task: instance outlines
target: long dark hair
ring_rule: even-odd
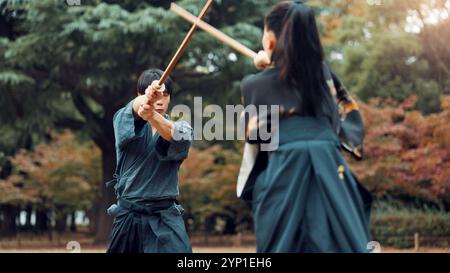
[[[302,110],[307,115],[318,116],[327,112],[332,109],[323,109],[334,106],[330,104],[330,93],[329,88],[326,83],[324,72],[324,52],[321,43],[315,17],[314,10],[300,1],[286,1],[275,5],[265,19],[265,25],[267,29],[274,32],[278,41],[275,49],[272,55],[272,61],[279,70],[281,80],[285,81],[297,91],[302,103]]]

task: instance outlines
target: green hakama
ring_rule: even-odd
[[[258,112],[256,122],[252,123],[246,120],[246,128],[247,136],[242,163],[238,179],[237,195],[252,207],[258,252],[368,252],[367,245],[370,241],[369,228],[370,211],[372,200],[370,193],[358,182],[351,172],[342,154],[343,148],[361,159],[364,134],[364,127],[357,108],[339,117],[337,102],[351,99],[335,75],[324,65],[324,73],[331,90],[324,103],[324,112],[316,117],[308,115],[302,107],[301,99],[294,88],[280,80],[278,68],[269,69],[257,74],[248,76],[243,80],[241,86],[243,102],[245,106],[279,106],[279,125],[273,124],[267,112]],[[263,149],[263,138],[249,139],[252,134],[259,136],[259,131],[266,126],[266,122],[272,130],[278,133],[278,148],[271,150]]]
[[[280,139],[279,148],[275,151],[268,153],[268,164],[264,171],[260,173],[256,180],[253,190],[253,211],[258,252],[367,252],[366,247],[370,237],[368,229],[371,199],[369,193],[355,180],[348,167],[339,148],[340,143],[336,135],[325,120],[303,117],[292,117],[281,121],[280,126]]]
[[[178,172],[182,163],[187,157],[192,141],[192,129],[189,124],[183,121],[174,122],[174,138],[172,142],[168,142],[157,133],[152,134],[152,129],[149,123],[135,116],[132,108],[133,100],[116,113],[113,121],[116,144],[117,164],[114,189],[118,200],[108,210],[108,214],[114,217],[111,238],[107,251],[109,253],[190,253],[192,250],[182,215],[184,210],[176,199],[179,194]]]

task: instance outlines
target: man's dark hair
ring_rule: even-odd
[[[138,80],[137,87],[137,91],[139,95],[143,95],[145,94],[145,90],[151,85],[153,81],[158,80],[161,78],[164,72],[158,69],[153,68],[151,69],[145,70],[140,76]],[[170,96],[172,96],[173,87],[173,83],[172,78],[168,77],[165,83],[165,87],[169,92]]]

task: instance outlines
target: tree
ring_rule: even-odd
[[[181,200],[186,209],[186,215],[191,231],[203,231],[207,233],[214,231],[220,234],[233,234],[237,232],[251,230],[252,228],[252,222],[249,208],[240,200],[236,199],[236,178],[238,175],[240,164],[240,154],[223,148],[219,145],[215,145],[203,150],[193,148],[189,155],[189,160],[182,166],[180,179],[181,189]],[[223,221],[224,225],[220,225]]]
[[[68,6],[62,1],[44,0],[40,1],[1,1],[2,13],[12,16],[12,28],[18,36],[3,38],[0,44],[2,66],[0,70],[1,98],[2,109],[12,108],[14,115],[2,110],[2,117],[11,124],[19,120],[26,131],[34,131],[39,136],[45,135],[54,126],[84,131],[102,151],[103,182],[110,180],[115,169],[115,157],[112,122],[113,114],[134,96],[134,86],[140,72],[151,66],[163,69],[190,26],[175,15],[162,8],[167,7],[168,1],[147,1],[139,3],[132,1],[82,1],[82,6]],[[231,50],[203,33],[198,33],[192,42],[190,48],[172,74],[178,84],[174,103],[190,100],[193,95],[203,95],[207,101],[223,104],[240,100],[238,82],[252,67],[250,62],[243,57],[229,58]],[[261,29],[253,25],[263,22],[259,12],[265,11],[268,2],[258,1],[216,1],[208,19],[215,25],[255,49],[259,48]],[[107,207],[115,201],[112,191],[101,186],[101,197],[95,205],[98,216],[93,220],[97,225],[97,242],[104,242],[108,236],[112,220],[105,212]],[[204,1],[186,0],[179,3],[197,14]],[[30,143],[35,144],[34,137]]]
[[[446,74],[446,66],[445,62],[448,58],[448,53],[443,37],[448,34],[443,30],[450,22],[448,18],[448,11],[449,1],[428,1],[402,0],[400,1],[383,1],[379,4],[369,5],[360,1],[344,1],[347,5],[336,4],[338,10],[332,15],[337,16],[340,11],[344,10],[340,19],[336,19],[338,27],[330,27],[335,30],[332,35],[336,42],[330,51],[331,63],[342,74],[344,82],[357,95],[366,102],[372,97],[393,98],[400,102],[414,94],[418,95],[419,101],[416,107],[425,113],[439,112],[439,96],[448,92],[449,85],[447,80],[450,74]],[[432,23],[426,18],[435,16],[430,10],[439,11],[447,16],[437,17],[436,23]]]
[[[373,100],[369,105],[361,104],[362,112],[365,118],[367,131],[365,148],[366,160],[352,163],[352,169],[376,196],[378,200],[400,200],[403,205],[407,204],[420,207],[430,204],[448,210],[450,206],[450,152],[450,96],[442,96],[441,101],[441,112],[425,116],[418,111],[413,110],[418,97],[413,97],[400,104],[393,102],[381,105],[379,99]]]
[[[0,183],[0,204],[12,204],[18,207],[30,206],[37,211],[37,229],[41,231],[51,230],[50,221],[50,213],[54,213],[56,222],[65,224],[67,215],[77,210],[89,210],[98,195],[99,180],[101,179],[100,152],[92,143],[83,143],[76,139],[74,135],[67,131],[60,134],[56,134],[52,136],[53,141],[48,144],[40,144],[31,151],[21,150],[11,159],[13,170],[11,175]]]

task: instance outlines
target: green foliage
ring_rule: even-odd
[[[149,67],[164,68],[191,25],[167,10],[167,1],[148,1],[137,4],[131,1],[85,1],[79,6],[68,6],[62,1],[47,0],[43,1],[6,1],[6,6],[2,6],[3,11],[16,12],[14,28],[20,35],[14,40],[1,40],[0,55],[5,65],[0,68],[0,80],[1,92],[13,98],[23,108],[29,110],[28,103],[43,100],[34,106],[34,112],[24,111],[20,122],[28,122],[28,118],[40,116],[46,128],[51,123],[69,125],[73,129],[83,128],[100,147],[112,142],[111,121],[113,114],[134,95],[134,87],[139,73]],[[191,103],[194,95],[203,96],[206,101],[224,105],[231,102],[240,102],[238,81],[252,70],[251,62],[238,55],[236,60],[228,58],[232,50],[199,30],[173,73],[177,88],[173,103]],[[266,11],[269,2],[259,1],[216,1],[207,18],[213,25],[255,49],[260,48],[262,13]],[[185,0],[177,3],[196,14],[205,1]],[[9,102],[0,101],[2,107],[8,107]],[[11,117],[10,122],[17,122]],[[2,116],[8,115],[2,111]]]
[[[405,248],[410,248],[414,247],[414,237],[415,233],[419,233],[419,239],[422,246],[446,247],[450,247],[450,215],[444,211],[432,210],[406,210],[390,209],[383,211],[373,211],[371,222],[373,239],[379,242],[382,246],[387,246]]]
[[[366,100],[375,97],[387,99],[392,98],[398,101],[403,101],[413,94],[418,95],[420,103],[418,107],[426,113],[439,111],[439,100],[440,92],[436,82],[432,80],[424,80],[425,76],[429,69],[429,63],[425,60],[416,60],[421,51],[421,47],[418,43],[417,38],[410,34],[396,33],[383,33],[373,39],[376,40],[364,49],[347,50],[348,55],[355,54],[354,56],[349,56],[349,61],[343,65],[343,73],[351,76],[350,82],[354,82],[354,91],[358,94],[361,99]]]
[[[346,84],[358,96],[365,101],[375,97],[386,99],[394,99],[400,102],[412,95],[417,95],[419,100],[417,107],[424,113],[433,113],[439,111],[439,96],[446,93],[450,86],[446,80],[450,77],[450,71],[443,60],[448,60],[450,55],[439,35],[447,36],[450,20],[445,20],[436,25],[425,25],[419,34],[404,31],[407,26],[406,19],[410,12],[416,12],[423,13],[423,6],[411,1],[384,1],[381,5],[367,5],[363,8],[356,5],[350,7],[342,18],[340,23],[341,27],[336,31],[335,37],[342,46],[335,46],[337,52],[343,53],[344,58],[340,61],[332,61],[333,65],[340,71]],[[428,3],[434,8],[444,9],[443,2]]]

